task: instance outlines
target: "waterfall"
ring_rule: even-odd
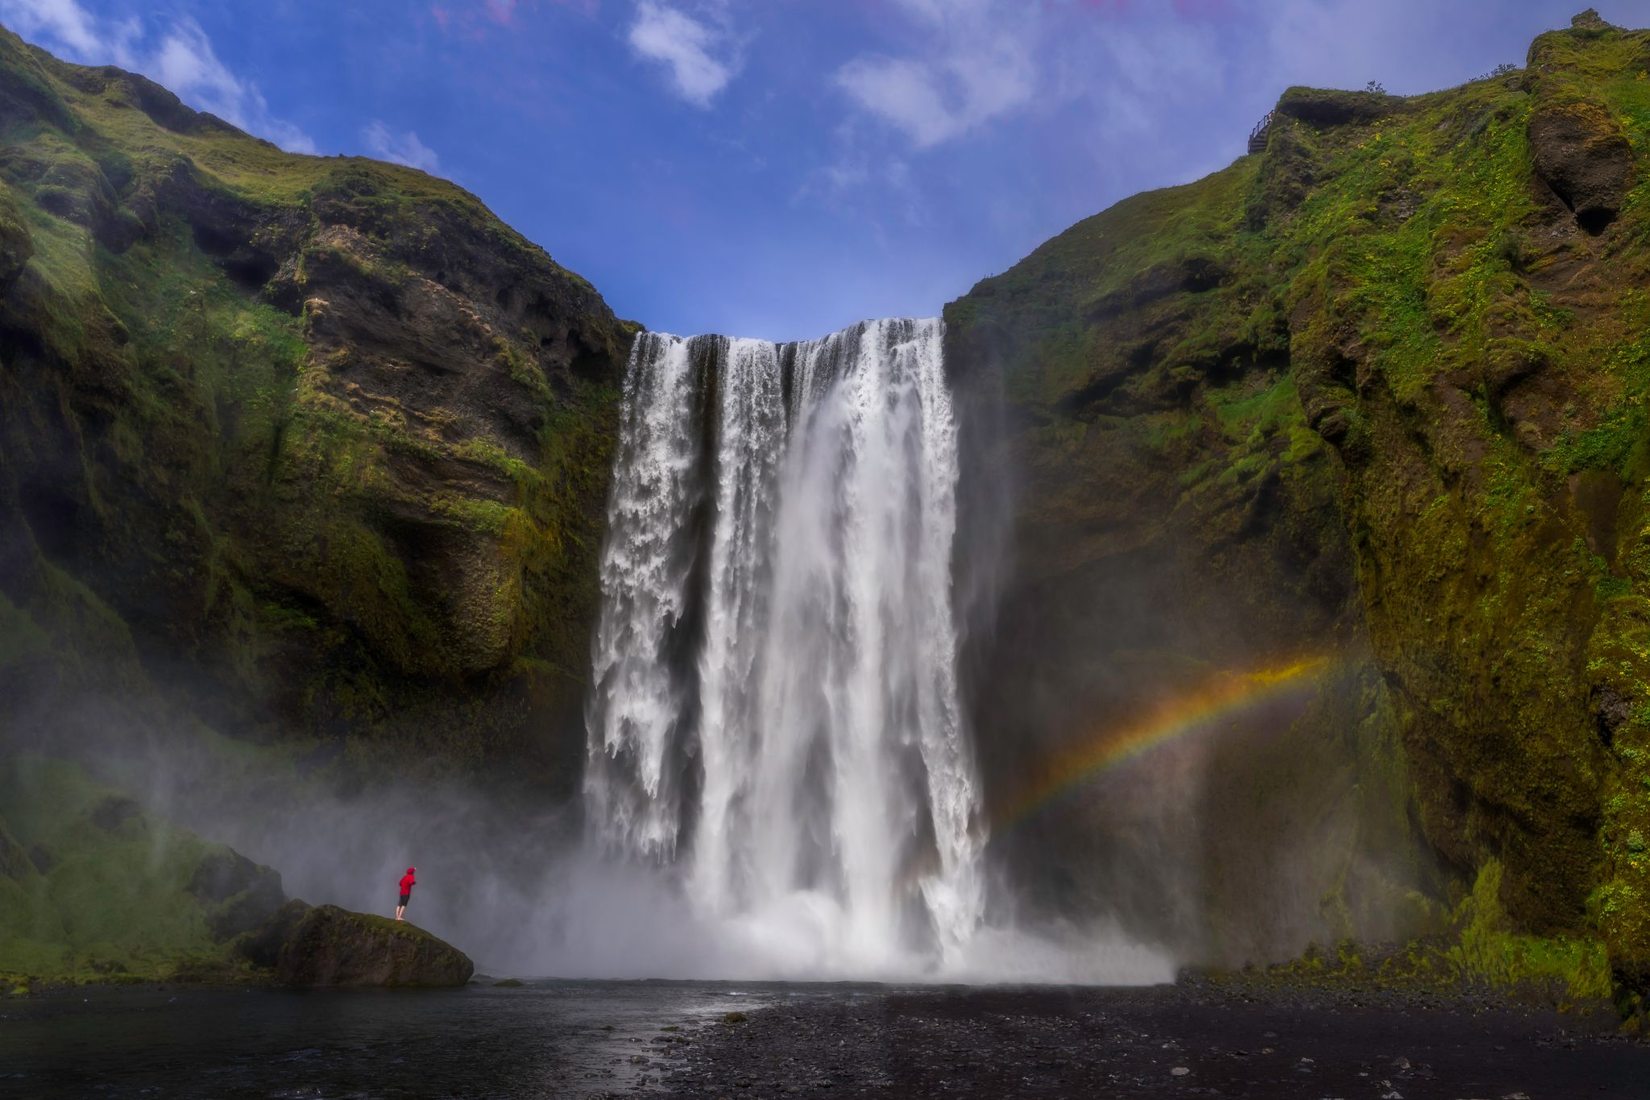
[[[889,320],[861,324],[816,341],[780,345],[752,340],[642,334],[628,366],[601,581],[602,610],[594,645],[585,797],[588,821],[605,848],[670,870],[697,913],[785,933],[806,925],[824,962],[864,971],[918,956],[947,960],[974,934],[982,916],[980,789],[957,695],[951,569],[956,512],[957,439],[937,320]]]

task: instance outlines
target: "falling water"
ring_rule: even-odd
[[[625,386],[620,444],[601,574],[603,609],[595,643],[586,794],[588,817],[608,848],[671,870],[697,913],[714,919],[809,930],[822,963],[872,971],[918,955],[944,962],[965,944],[982,920],[980,791],[957,699],[951,577],[957,471],[956,433],[937,320],[871,322],[799,344],[644,334],[636,341]]]

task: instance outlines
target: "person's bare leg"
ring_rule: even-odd
[[[396,909],[395,920],[402,921],[405,908],[406,907],[398,905]]]

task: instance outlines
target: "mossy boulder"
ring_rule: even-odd
[[[308,988],[337,987],[455,987],[467,983],[475,970],[472,962],[462,951],[408,922],[353,912],[331,905],[303,908],[299,902],[277,914],[275,934],[280,944],[274,960],[274,974],[280,985]]]

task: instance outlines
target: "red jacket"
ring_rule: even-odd
[[[416,883],[413,868],[408,868],[407,872],[400,880],[399,885],[401,894],[409,894]]]

